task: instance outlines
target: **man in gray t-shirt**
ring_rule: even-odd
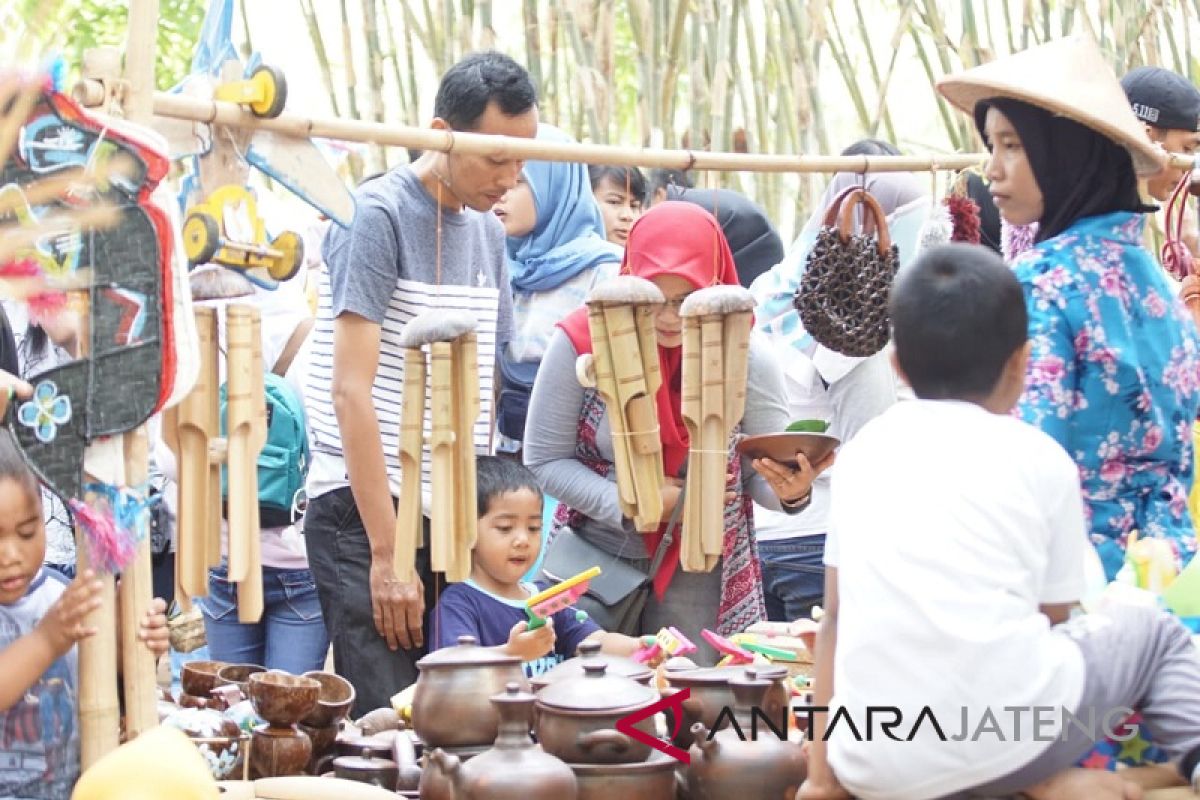
[[[399,487],[398,430],[404,366],[398,335],[411,317],[431,308],[468,310],[478,320],[481,414],[474,431],[477,450],[486,450],[491,423],[495,354],[511,334],[512,313],[503,228],[490,209],[517,181],[524,163],[517,159],[431,152],[362,185],[356,193],[357,214],[350,228],[331,228],[322,247],[328,272],[321,282],[305,395],[314,452],[307,483],[309,502],[305,523],[308,555],[334,651],[335,666],[356,688],[355,715],[389,705],[390,697],[417,679],[415,662],[424,650],[425,610],[435,607],[426,548],[416,553],[417,580],[401,584],[392,568],[396,497]],[[505,55],[483,51],[467,56],[444,75],[435,102],[433,128],[534,138],[537,128],[536,93],[524,68]],[[428,494],[428,463],[422,481]]]

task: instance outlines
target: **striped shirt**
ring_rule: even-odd
[[[512,330],[512,301],[506,267],[503,229],[496,217],[468,209],[460,213],[442,210],[441,282],[438,286],[437,205],[410,167],[404,165],[359,187],[355,222],[348,228],[331,227],[322,247],[327,269],[320,280],[317,317],[312,335],[305,394],[306,411],[311,429],[312,460],[305,489],[310,498],[349,485],[332,394],[334,319],[347,311],[381,324],[379,364],[372,392],[392,494],[398,495],[400,486],[399,425],[403,397],[404,355],[398,339],[406,323],[416,315],[431,310],[467,310],[477,321],[478,354],[481,412],[473,427],[476,452],[488,452],[493,420],[493,379],[498,345],[507,342]],[[425,406],[425,442],[422,473],[422,487],[426,509],[429,505],[431,415],[427,380]]]

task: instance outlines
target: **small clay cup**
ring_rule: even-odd
[[[311,713],[316,706],[321,685],[313,679],[277,671],[256,672],[249,675],[249,696],[256,713],[274,727],[284,728],[294,725]]]
[[[249,697],[248,677],[252,674],[265,672],[266,668],[258,665],[240,664],[227,664],[219,669],[215,686],[228,685],[237,685],[245,697]]]
[[[307,734],[297,728],[274,728],[264,724],[253,729],[250,753],[251,777],[258,778],[302,775],[309,762],[312,751],[312,744]]]
[[[325,728],[336,725],[348,716],[356,697],[353,685],[344,678],[333,673],[321,671],[308,671],[303,676],[315,680],[320,684],[317,705],[301,722],[312,728]]]
[[[199,699],[208,700],[212,690],[218,683],[218,673],[223,667],[227,666],[226,662],[214,661],[193,661],[182,664],[180,680],[183,693]]]

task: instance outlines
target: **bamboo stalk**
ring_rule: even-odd
[[[138,543],[134,560],[124,570],[118,587],[122,644],[121,651],[127,739],[131,739],[158,725],[155,656],[137,637],[141,621],[148,611],[153,598],[152,567],[149,536],[144,534]],[[146,484],[148,477],[148,435],[143,425],[124,435],[125,482],[136,489]],[[148,526],[148,510],[142,509],[139,524]]]
[[[477,526],[477,505],[476,456],[474,442],[474,427],[480,411],[477,339],[475,333],[465,333],[453,342],[454,357],[455,431],[456,439],[455,448],[457,480],[456,492],[457,502],[456,542],[458,551],[456,555],[457,569],[446,576],[448,581],[461,581],[469,578],[471,567],[471,552],[475,545]]]
[[[383,77],[382,55],[378,27],[376,0],[362,0],[363,28],[367,54],[367,76],[368,94],[370,101],[370,116],[376,123],[384,122]],[[386,152],[380,144],[374,147],[374,171],[382,171],[387,167]]]
[[[264,592],[261,547],[261,528],[260,509],[257,499],[257,459],[267,441],[268,424],[265,394],[265,372],[262,355],[261,313],[257,307],[250,307],[250,389],[251,421],[248,447],[253,469],[252,473],[255,490],[249,506],[249,569],[245,580],[238,584],[237,591],[238,603],[238,621],[243,624],[255,624],[260,621],[264,610]]]
[[[332,111],[335,116],[340,116],[340,108],[333,82],[331,68],[323,37],[320,31],[319,22],[312,0],[299,0],[302,13],[305,19],[325,88],[329,98]]]
[[[412,583],[415,565],[415,553],[418,548],[422,533],[421,466],[422,462],[426,377],[427,375],[425,356],[422,349],[409,347],[404,350],[404,388],[399,436],[401,471],[401,491],[398,505],[393,557],[393,566],[397,579],[404,583]]]
[[[429,129],[326,118],[309,118],[287,114],[271,119],[259,119],[231,103],[158,93],[155,99],[155,114],[167,117],[217,123],[242,128],[272,130],[303,137],[321,137],[447,152],[479,154],[499,158],[515,158],[699,170],[735,170],[757,172],[842,172],[927,171],[935,164],[945,169],[959,169],[979,163],[987,154],[943,155],[935,158],[916,156],[819,156],[751,154],[674,150],[559,142]]]
[[[445,573],[452,571],[455,557],[453,546],[455,539],[455,499],[454,416],[452,350],[450,342],[437,341],[430,343],[430,356],[432,420],[431,451],[432,464],[431,555],[432,570]]]
[[[522,6],[526,52],[526,65],[534,86],[538,88],[540,92],[544,90],[545,84],[543,78],[539,20],[537,0],[524,0]]]
[[[589,307],[589,333],[592,344],[596,388],[605,401],[612,438],[619,499],[624,517],[634,519],[637,515],[637,494],[633,479],[633,469],[628,436],[617,387],[609,336],[604,309],[598,304],[594,307]]]
[[[217,349],[215,312],[214,308],[196,307],[195,313],[200,359],[197,380],[192,390],[176,407],[178,430],[176,436],[179,446],[177,465],[179,492],[179,506],[177,518],[177,567],[178,581],[184,595],[191,599],[207,594],[207,584],[209,515],[213,512],[210,501],[210,440],[217,435],[211,426],[209,406],[215,404],[217,387],[214,370]]]
[[[349,115],[352,119],[360,119],[356,91],[356,83],[350,21],[347,0],[339,0],[342,28],[342,55],[344,63],[346,89]]]

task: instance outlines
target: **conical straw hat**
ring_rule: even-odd
[[[1106,136],[1130,152],[1136,172],[1143,176],[1156,174],[1166,165],[1165,155],[1149,138],[1142,123],[1136,118],[1115,74],[1092,38],[1080,35],[1052,41],[944,78],[938,82],[938,89],[947,100],[968,114],[973,114],[977,102],[993,98],[1016,99],[1066,117]]]

